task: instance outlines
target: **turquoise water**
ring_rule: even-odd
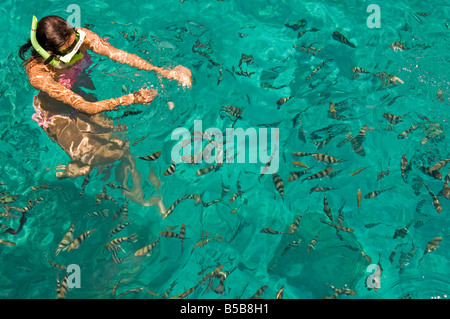
[[[46,257],[58,265],[80,265],[81,288],[70,288],[65,298],[115,298],[131,289],[145,287],[142,291],[125,294],[119,298],[159,298],[174,284],[169,297],[185,292],[221,264],[224,272],[232,271],[224,281],[224,294],[219,294],[208,288],[207,279],[186,298],[250,298],[263,286],[268,285],[260,297],[272,299],[283,285],[285,299],[311,298],[320,299],[335,292],[326,284],[354,289],[357,295],[341,295],[337,298],[446,298],[450,292],[449,270],[449,202],[443,195],[437,195],[443,211],[438,214],[424,182],[436,196],[442,188],[450,166],[441,167],[442,180],[423,174],[420,165],[427,167],[450,157],[448,149],[449,91],[449,7],[438,1],[399,1],[381,4],[381,29],[371,29],[366,26],[368,1],[183,1],[115,1],[79,1],[82,23],[117,47],[145,58],[150,57],[154,65],[171,67],[181,64],[192,70],[194,82],[192,89],[183,89],[174,83],[94,55],[91,76],[96,86],[94,93],[99,100],[117,96],[153,84],[161,94],[150,106],[135,105],[109,114],[128,127],[127,135],[131,142],[149,135],[130,149],[134,155],[143,156],[161,150],[162,156],[155,162],[137,161],[146,197],[157,194],[146,178],[153,167],[162,182],[160,189],[166,208],[185,194],[200,194],[206,203],[221,197],[223,183],[231,189],[221,201],[206,207],[191,200],[182,201],[164,221],[155,206],[143,207],[132,202],[128,203],[129,219],[135,221],[113,237],[108,234],[120,220],[109,218],[118,209],[111,201],[95,205],[96,197],[107,182],[115,182],[114,174],[94,171],[83,195],[79,197],[83,177],[59,181],[53,173],[57,165],[69,163],[69,158],[32,119],[32,100],[36,92],[29,84],[16,51],[27,39],[33,13],[39,18],[52,14],[68,18],[71,13],[66,10],[72,1],[30,3],[22,1],[2,1],[0,89],[1,191],[19,195],[16,201],[5,205],[25,207],[28,201],[43,197],[27,214],[27,220],[19,234],[0,234],[1,239],[14,242],[15,246],[0,245],[0,298],[56,298],[57,277],[61,281],[66,272],[51,266]],[[261,163],[235,164],[226,162],[220,170],[198,177],[195,171],[210,164],[180,164],[172,177],[162,175],[171,163],[170,152],[175,143],[170,137],[174,128],[185,127],[191,130],[195,120],[203,120],[203,128],[216,127],[224,131],[233,125],[229,118],[220,116],[221,107],[231,105],[243,109],[242,120],[236,121],[234,128],[258,128],[264,124],[278,123],[280,166],[277,173],[284,181],[284,201],[276,190],[270,174],[259,179]],[[328,166],[311,157],[294,157],[291,152],[317,152],[334,156],[345,161],[331,165],[338,173],[332,178],[287,182],[291,171],[304,169],[293,165],[291,161],[300,161],[312,168],[310,176]],[[324,192],[309,192],[315,186],[336,188],[325,193],[336,224],[339,209],[343,206],[344,225],[355,230],[351,233],[341,231],[341,240],[334,228],[319,221],[328,219],[323,210]],[[186,224],[186,238],[181,249],[180,239],[162,237],[150,256],[134,257],[135,251],[155,241],[166,227],[177,226],[174,231],[179,232],[181,224]],[[62,252],[55,257],[55,250],[73,221],[75,225],[74,238],[91,229],[97,229],[75,250]],[[370,74],[362,74],[355,80],[351,69],[356,66],[375,72],[386,72],[400,78],[404,83],[380,88],[381,80]],[[124,242],[118,256],[126,260],[116,264],[104,246],[113,238],[137,234],[137,242]],[[350,142],[338,147],[348,131],[355,137],[364,125],[369,126],[363,142],[365,157],[353,152]],[[366,287],[370,264],[381,264],[380,287],[377,291]],[[249,76],[236,74],[242,54],[253,56],[253,63],[242,63],[242,72],[255,72]],[[412,164],[406,180],[402,178],[400,164],[403,154]],[[334,40],[331,35],[336,30],[345,35],[356,49]],[[423,256],[427,243],[438,236],[442,238],[438,248]],[[13,218],[0,217],[5,226],[18,229],[20,213]],[[400,123],[390,127],[383,114],[405,115]],[[298,137],[299,126],[293,126],[294,117],[299,113],[305,135],[305,142]],[[88,213],[105,208],[111,210],[108,218],[89,217]],[[289,225],[304,212],[298,230],[288,235]],[[410,50],[394,51],[389,45],[396,41],[404,42]],[[213,239],[203,246],[194,248],[204,231]],[[125,200],[118,189],[107,189],[121,206]],[[235,192],[238,179],[244,193],[230,204],[229,199]],[[410,224],[409,231],[404,237],[393,238],[394,232]],[[395,187],[371,199],[363,198],[366,193]],[[327,126],[333,138],[320,149],[313,143],[327,139]],[[328,114],[330,100],[336,103],[337,120]],[[396,136],[414,125],[418,127],[403,140]],[[314,55],[301,50],[303,44],[321,50]],[[143,110],[140,114],[119,118],[125,110]],[[266,227],[285,232],[281,234],[260,233]],[[315,248],[308,252],[308,245],[320,230]],[[30,191],[30,187],[49,183],[50,188]],[[389,169],[389,175],[377,181],[377,173]],[[296,31],[291,26],[303,19],[307,22]],[[277,101],[282,97],[293,97],[278,108]],[[425,145],[421,142],[429,131],[435,133]],[[306,79],[323,61],[327,62],[310,79]],[[362,193],[361,207],[356,206],[358,188]],[[301,243],[285,252],[285,247],[294,241]],[[120,280],[126,280],[119,285],[114,296],[113,287]],[[176,106],[172,111],[166,106],[169,100]],[[219,278],[213,278],[213,289],[219,285]],[[361,173],[351,175],[354,171],[366,167]],[[410,259],[404,256],[416,248]],[[415,12],[431,13],[423,17]],[[197,41],[205,45],[199,50]]]

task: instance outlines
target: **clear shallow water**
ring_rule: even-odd
[[[0,238],[17,243],[13,247],[0,245],[0,298],[55,298],[56,278],[62,279],[64,271],[51,267],[46,258],[60,265],[79,264],[81,271],[81,288],[72,288],[66,298],[117,298],[119,294],[133,288],[146,287],[142,292],[125,294],[122,298],[158,298],[176,281],[169,298],[196,285],[206,273],[223,264],[223,271],[233,271],[224,282],[225,290],[223,296],[207,289],[206,281],[187,298],[250,298],[262,286],[267,285],[262,298],[273,298],[284,284],[284,298],[321,298],[334,294],[327,284],[355,289],[357,294],[338,298],[446,298],[450,287],[446,273],[449,265],[448,242],[449,202],[442,196],[438,196],[443,211],[438,215],[426,188],[413,189],[420,178],[437,195],[444,183],[423,173],[417,165],[429,166],[448,157],[449,81],[448,7],[436,2],[407,1],[381,5],[381,29],[369,29],[366,25],[368,2],[350,1],[343,2],[263,1],[186,1],[140,3],[89,1],[80,2],[81,22],[115,46],[151,59],[158,66],[184,65],[192,70],[194,81],[192,90],[184,90],[165,80],[161,82],[151,73],[140,72],[97,56],[91,74],[98,99],[116,97],[153,83],[161,95],[151,106],[132,106],[126,110],[144,110],[141,114],[125,117],[116,122],[128,125],[127,135],[132,143],[149,133],[147,138],[131,148],[133,154],[140,156],[161,150],[162,156],[155,162],[138,161],[147,197],[157,194],[146,180],[152,166],[163,181],[160,188],[166,207],[185,194],[201,194],[205,202],[220,198],[223,181],[231,189],[221,202],[205,207],[190,200],[183,201],[168,218],[162,220],[156,207],[143,207],[132,202],[128,205],[129,219],[135,221],[114,237],[137,234],[138,242],[123,244],[119,257],[128,259],[117,265],[103,246],[110,240],[109,232],[119,221],[87,216],[88,212],[109,208],[112,214],[117,208],[110,202],[95,205],[95,197],[106,183],[115,181],[113,174],[108,178],[101,174],[92,177],[83,195],[78,197],[83,179],[59,180],[53,175],[56,165],[68,163],[69,158],[31,119],[34,90],[28,83],[17,55],[18,47],[27,40],[31,17],[53,14],[68,17],[67,7],[71,2],[29,4],[25,1],[2,2],[0,87],[2,191],[20,195],[13,205],[24,207],[29,199],[44,198],[28,214],[23,229],[16,235],[2,234]],[[200,177],[194,173],[200,166],[179,165],[174,176],[162,176],[171,162],[170,151],[176,142],[170,140],[171,131],[178,127],[192,128],[195,120],[202,119],[204,128],[216,127],[224,131],[232,125],[231,120],[218,116],[223,105],[233,105],[245,110],[234,127],[249,128],[279,122],[280,166],[278,173],[284,182],[284,201],[277,192],[270,175],[258,178],[261,164],[226,164],[219,170]],[[331,179],[287,182],[290,171],[300,169],[290,163],[297,159],[312,167],[311,173],[327,167],[311,157],[294,157],[290,153],[303,151],[329,154],[347,161],[333,165],[334,170],[344,170]],[[354,229],[353,233],[342,233],[342,241],[334,229],[319,221],[327,218],[323,210],[323,193],[309,191],[316,185],[338,189],[325,192],[335,221],[343,204],[344,225]],[[97,229],[78,249],[55,256],[54,251],[73,220],[76,236],[91,228]],[[161,230],[186,224],[186,237],[182,251],[179,239],[162,237],[150,256],[134,257],[134,251],[156,240]],[[396,75],[406,83],[379,89],[381,80],[365,73],[355,80],[351,69],[355,66]],[[368,262],[360,251],[382,266],[381,287],[377,292],[365,288]],[[366,155],[362,157],[353,152],[349,142],[337,148],[347,132],[357,135],[364,124],[370,127],[363,143]],[[424,145],[420,144],[429,123],[418,115],[440,125],[442,133]],[[272,235],[259,232],[266,227],[287,232],[294,219],[306,211],[296,233]],[[324,132],[317,136],[310,134],[331,125],[335,135],[325,147],[319,149],[312,143],[327,138]],[[358,213],[356,195],[359,188],[363,193],[394,187],[372,199],[363,199]],[[223,241],[213,240],[204,246],[192,248],[201,239],[202,231],[225,236]],[[401,177],[400,163],[403,153],[413,163],[406,184]],[[328,117],[328,101],[339,102],[346,100],[345,108],[335,107],[343,120]],[[386,129],[389,123],[382,117],[383,112],[406,116],[392,130]],[[254,63],[241,65],[244,72],[256,72],[249,77],[236,75],[242,54],[251,55]],[[442,237],[439,247],[418,263],[428,242],[437,237]],[[300,141],[292,119],[302,111],[301,118],[307,142]],[[409,264],[399,273],[400,256],[418,248]],[[356,45],[354,49],[331,38],[336,29]],[[396,41],[406,43],[410,50],[394,52],[388,45]],[[227,201],[235,193],[238,177],[244,194],[233,203]],[[395,231],[412,222],[405,238],[392,238]],[[420,126],[404,140],[396,136],[413,124]],[[1,222],[14,229],[19,226],[19,218],[1,218]],[[303,43],[322,50],[314,56],[300,50]],[[307,25],[296,32],[284,24],[296,24],[301,19],[306,19]],[[308,253],[308,245],[320,229],[316,248]],[[108,190],[121,205],[124,199],[119,190]],[[298,239],[301,243],[281,256],[287,244]],[[30,192],[30,187],[48,183],[52,188]],[[112,295],[113,286],[121,279],[130,279],[119,285],[116,295]],[[304,79],[325,60],[326,64],[309,79]],[[377,181],[377,174],[389,168],[390,174]],[[290,100],[278,108],[277,100],[290,96]],[[197,41],[206,45],[199,54],[195,45]],[[298,31],[318,28],[298,38]],[[439,88],[443,90],[442,102],[435,96]],[[167,101],[174,101],[175,109],[168,111]],[[356,175],[349,175],[361,167],[369,167]],[[450,167],[444,166],[440,173],[447,175]],[[429,16],[417,16],[413,12],[427,12]],[[397,246],[393,263],[388,259]],[[145,34],[150,41],[138,44]],[[118,111],[110,116],[118,117],[124,112]],[[215,277],[214,288],[220,283]]]

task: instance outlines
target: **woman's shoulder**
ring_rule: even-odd
[[[41,72],[48,69],[46,67],[43,63],[42,59],[38,58],[34,58],[36,59],[32,59],[25,64],[25,69],[27,74],[38,72],[40,71]]]
[[[49,69],[49,67],[43,64],[43,61],[39,61],[38,59],[34,59],[30,61],[25,65],[25,71],[28,76],[29,80],[32,85],[44,81],[49,77],[54,78],[56,73],[53,71]]]

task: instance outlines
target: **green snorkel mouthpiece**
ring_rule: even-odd
[[[43,59],[47,61],[50,57],[51,55],[45,50],[41,47],[36,38],[36,32],[38,21],[37,19],[34,15],[33,17],[31,31],[30,36],[31,42],[33,47]],[[53,58],[52,58],[49,64],[55,67],[61,66],[59,62]]]

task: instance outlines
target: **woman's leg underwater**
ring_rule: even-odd
[[[138,170],[137,171],[136,163],[134,159],[128,149],[126,149],[120,163],[115,172],[117,180],[122,183],[123,188],[122,192],[126,197],[135,202],[144,206],[152,206],[157,205],[160,213],[163,214],[165,213],[165,208],[161,196],[153,196],[146,200],[144,198],[144,194],[141,186],[142,178]],[[128,179],[130,172],[132,179],[133,187],[130,189],[128,185]]]

